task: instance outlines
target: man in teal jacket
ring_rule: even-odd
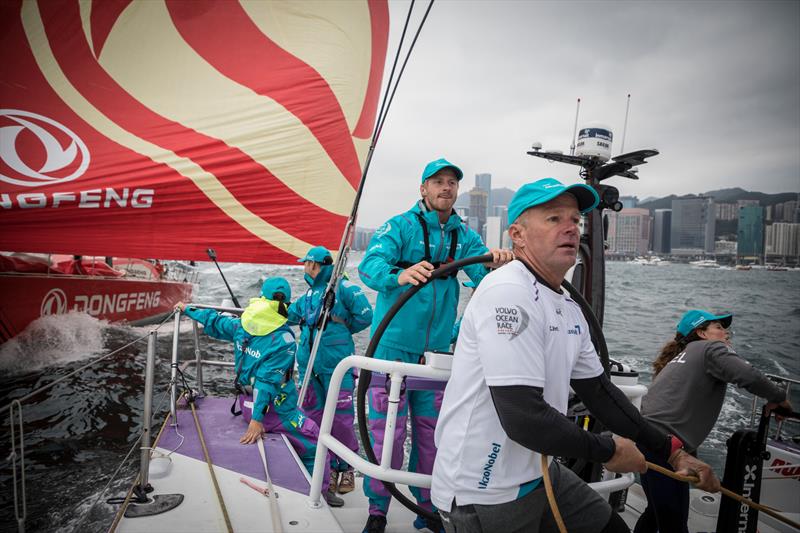
[[[437,159],[424,168],[420,189],[421,199],[408,211],[392,218],[377,230],[359,267],[359,274],[365,285],[379,292],[372,324],[373,333],[391,306],[411,285],[426,284],[397,314],[382,336],[374,358],[420,364],[426,350],[448,351],[459,300],[459,284],[455,276],[428,282],[431,272],[442,263],[490,253],[476,232],[466,226],[453,209],[463,172],[445,159]],[[409,390],[402,394],[398,412],[392,461],[392,468],[400,468],[403,460],[403,445],[406,435],[406,419],[410,411],[412,429],[409,471],[431,474],[435,455],[434,432],[442,397],[442,391]],[[383,533],[385,527],[390,495],[380,481],[365,477],[364,490],[370,501],[369,518],[363,531]],[[383,387],[370,387],[369,392],[369,427],[376,456],[381,455],[388,396]],[[476,285],[490,270],[514,259],[509,250],[492,250],[493,263],[470,265],[463,270]],[[429,490],[412,487],[412,491],[420,506],[432,511]],[[421,516],[413,524],[418,529],[429,526]]]
[[[372,307],[360,287],[346,279],[341,279],[336,289],[334,306],[325,327],[315,360],[303,409],[310,418],[320,425],[333,371],[340,361],[356,351],[352,336],[370,325],[373,312]],[[310,249],[304,258],[297,261],[304,263],[305,280],[309,285],[309,290],[288,308],[289,324],[300,324],[301,336],[297,353],[300,382],[302,383],[319,323],[324,293],[333,271],[333,260],[329,251],[323,246],[317,246]],[[344,377],[338,397],[331,433],[350,449],[357,453],[359,448],[354,429],[354,416],[353,401],[354,379],[352,371]],[[329,491],[347,493],[354,489],[354,475],[352,466],[331,453],[331,467]]]
[[[286,305],[291,296],[290,286],[284,278],[274,277],[266,280],[262,286],[262,297],[252,299],[240,318],[226,315],[210,309],[199,309],[180,303],[176,306],[187,316],[203,325],[203,332],[214,338],[233,342],[234,346],[236,381],[241,387],[252,388],[253,408],[247,430],[239,441],[244,444],[254,444],[263,432],[285,433],[310,474],[313,469],[319,430],[316,423],[301,412],[297,407],[297,393],[291,378],[294,366],[296,346],[294,334],[287,323],[288,311]],[[342,506],[344,501],[329,492],[325,497],[330,506]]]

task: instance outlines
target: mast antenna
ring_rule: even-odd
[[[575,121],[574,126],[572,138],[572,143],[570,147],[570,155],[574,155],[576,146],[576,140],[577,128],[580,106],[580,98],[578,98],[577,101]]]
[[[624,122],[622,138],[620,152],[621,154],[625,153],[624,150],[626,134],[628,118],[631,94],[628,94],[627,97],[625,117]]]

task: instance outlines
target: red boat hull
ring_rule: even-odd
[[[192,301],[192,284],[174,281],[111,278],[92,276],[67,276],[61,275],[0,273],[0,342],[4,342],[22,331],[33,321],[42,316],[79,311],[109,322],[126,322],[137,325],[155,321],[169,313],[178,301]]]

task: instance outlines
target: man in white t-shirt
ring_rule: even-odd
[[[574,264],[580,239],[579,218],[599,203],[593,188],[580,184],[567,187],[551,177],[524,186],[515,194],[509,206],[509,231],[516,260],[484,277],[465,312],[435,436],[438,453],[433,470],[432,501],[439,508],[447,531],[462,533],[506,531],[557,531],[542,487],[541,455],[582,458],[604,463],[610,472],[644,472],[646,462],[632,440],[666,458],[681,473],[699,475],[701,488],[717,491],[720,483],[707,465],[682,451],[682,442],[647,423],[622,393],[605,376],[580,308],[560,286],[567,271]],[[599,495],[568,469],[551,460],[549,471],[562,517],[570,533],[630,531],[623,521]],[[623,437],[611,437],[584,431],[564,416],[571,386],[602,424]]]

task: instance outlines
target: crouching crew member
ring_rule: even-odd
[[[296,452],[310,474],[313,468],[319,431],[317,424],[298,409],[296,388],[291,378],[295,362],[296,341],[293,333],[287,323],[287,303],[291,297],[291,290],[287,281],[277,276],[266,280],[262,286],[261,297],[251,299],[240,318],[224,315],[212,309],[199,309],[180,303],[175,307],[187,316],[203,325],[203,331],[213,338],[233,342],[235,363],[236,383],[248,392],[252,391],[252,414],[246,431],[239,441],[243,444],[253,444],[265,432],[286,434]],[[343,500],[328,492],[325,497],[330,506],[342,506]]]

